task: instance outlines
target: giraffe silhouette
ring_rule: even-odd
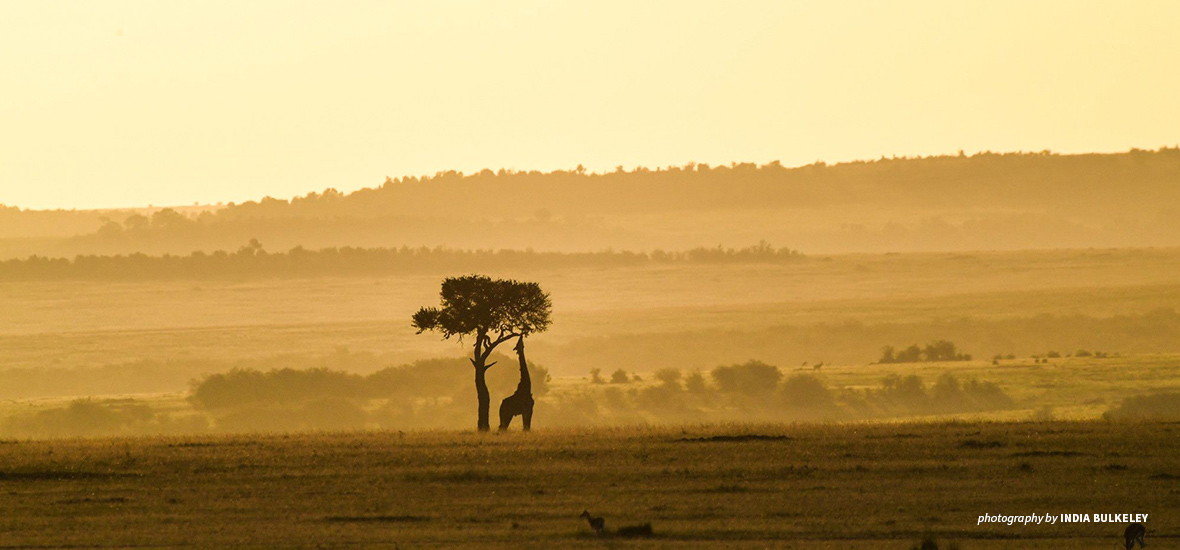
[[[500,407],[500,422],[499,431],[506,431],[514,417],[518,415],[522,417],[524,431],[530,431],[534,404],[534,400],[531,391],[531,385],[524,348],[524,337],[520,336],[514,349],[518,355],[520,370],[520,381],[515,393],[504,399]]]

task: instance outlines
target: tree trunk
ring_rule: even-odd
[[[486,370],[496,363],[488,364],[486,361],[495,347],[512,337],[516,337],[516,334],[503,334],[495,341],[487,337],[486,331],[477,332],[473,355],[471,362],[475,370],[475,381],[478,403],[478,412],[477,429],[482,432],[490,431],[490,395],[485,378]]]
[[[477,429],[482,432],[486,432],[490,430],[489,412],[490,408],[490,396],[485,377],[487,367],[483,364],[484,360],[481,358],[476,361],[473,361],[475,369],[475,381],[478,403],[478,416]]]

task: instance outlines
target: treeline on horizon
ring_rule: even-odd
[[[449,170],[429,176],[389,178],[380,186],[344,193],[331,189],[285,200],[268,197],[187,215],[179,214],[167,223],[151,224],[146,216],[128,211],[38,211],[0,206],[0,238],[45,237],[54,232],[34,228],[48,223],[62,226],[56,237],[98,232],[108,238],[145,229],[164,234],[186,230],[184,220],[204,226],[282,219],[340,220],[349,218],[440,217],[459,219],[520,219],[743,208],[774,208],[850,206],[902,207],[912,209],[951,209],[976,208],[1049,211],[1107,215],[1114,211],[1149,208],[1156,214],[1161,206],[1180,204],[1180,146],[1153,151],[1136,149],[1118,154],[992,153],[887,158],[831,164],[820,162],[790,169],[776,161],[766,164],[738,163],[716,166],[693,163],[687,165],[593,173],[580,168],[547,172],[486,169],[471,175]]]
[[[586,253],[541,252],[530,250],[459,250],[440,247],[363,248],[355,247],[335,247],[313,250],[297,247],[285,252],[268,253],[256,239],[234,252],[218,251],[211,253],[196,251],[186,256],[170,255],[153,256],[140,253],[125,255],[79,255],[72,259],[32,256],[27,258],[0,261],[0,281],[91,280],[138,280],[311,277],[318,276],[363,276],[412,273],[436,273],[503,268],[621,267],[681,263],[746,263],[794,261],[804,257],[800,252],[787,248],[776,248],[765,242],[743,248],[701,247],[689,250],[640,252],[610,250]]]

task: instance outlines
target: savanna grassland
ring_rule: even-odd
[[[630,425],[638,423],[947,418],[1007,420],[1098,418],[1126,398],[1180,388],[1180,284],[1180,251],[1173,249],[1091,250],[802,256],[773,260],[682,261],[494,269],[492,275],[539,281],[554,300],[554,328],[529,339],[530,359],[543,367],[547,393],[540,394],[539,426]],[[12,435],[191,433],[258,429],[467,428],[474,405],[460,344],[413,333],[408,316],[418,306],[435,303],[440,277],[477,270],[477,266],[455,272],[336,276],[97,280],[25,280],[0,283],[6,306],[0,319],[0,415],[12,420],[5,428]],[[206,377],[237,370],[318,369],[339,373],[340,383],[362,388],[339,393],[261,396],[229,410],[195,407],[191,392]],[[754,360],[777,367],[784,381],[800,375],[813,378],[855,411],[815,416],[784,411],[795,398],[773,391],[763,395],[718,395],[712,369]],[[884,385],[912,376],[932,392],[942,377],[992,384],[1004,394],[984,407],[894,406],[915,396],[881,394]],[[877,364],[884,346],[922,345],[948,339],[973,358],[968,361]],[[301,417],[332,413],[339,421],[292,423],[231,422],[235,417],[277,415],[258,406],[308,407],[319,398],[343,399],[309,408]],[[62,409],[80,398],[115,410],[121,419],[99,427],[80,421],[103,411]],[[418,366],[418,377],[384,376],[423,358],[452,358],[452,363]],[[492,399],[512,392],[514,370],[492,371],[501,380]],[[618,371],[629,373],[625,384],[593,384],[594,370],[605,379]],[[695,392],[684,383],[701,373],[706,387]],[[655,374],[672,369],[681,377],[664,385]],[[47,409],[67,416],[37,419]]]
[[[976,525],[981,514],[1148,513],[1148,543],[1165,548],[1177,537],[1180,441],[1175,424],[1080,422],[843,424],[839,425],[731,425],[597,429],[542,429],[529,434],[483,435],[471,432],[392,432],[31,441],[5,441],[0,446],[4,547],[371,548],[908,548],[929,537],[943,548],[977,549],[1024,548],[1110,548],[1121,539],[1122,524]],[[584,508],[605,517],[608,535],[596,536],[578,516]],[[628,539],[612,533],[621,526],[651,523],[652,538]]]
[[[1180,262],[1174,201],[1180,149],[1112,155],[984,154],[807,166],[699,165],[607,174],[511,172],[392,179],[376,188],[204,208],[82,212],[0,211],[0,547],[911,548],[930,538],[942,548],[1110,548],[1122,525],[976,526],[979,514],[1149,513],[1149,540],[1175,541],[1180,471]],[[552,298],[552,328],[526,339],[536,413],[533,434],[476,434],[470,342],[415,333],[410,315],[438,302],[440,280],[472,273],[537,283]],[[487,378],[493,405],[517,388],[516,358],[503,348]],[[609,529],[651,522],[654,538],[598,537],[577,516],[584,509],[606,516]]]

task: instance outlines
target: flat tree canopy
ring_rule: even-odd
[[[479,335],[488,336],[496,334],[496,340],[528,335],[546,330],[550,323],[551,303],[548,295],[542,291],[538,283],[498,279],[480,275],[470,275],[444,279],[440,295],[441,307],[423,307],[413,315],[413,326],[421,333],[428,330],[440,332],[445,339],[455,336]]]

